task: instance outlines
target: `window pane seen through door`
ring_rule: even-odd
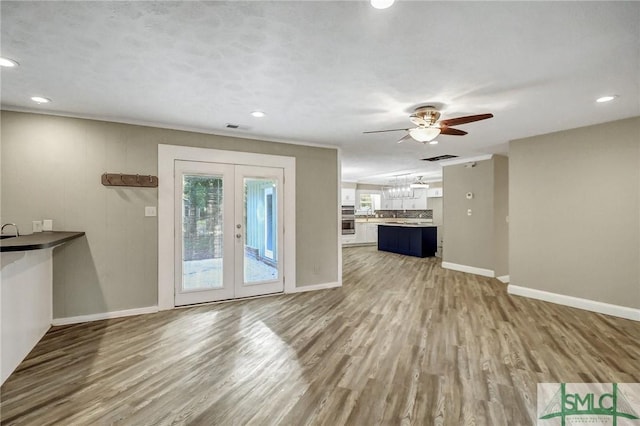
[[[183,213],[182,222],[183,242],[182,246],[183,274],[182,286],[184,290],[208,289],[219,288],[223,287],[223,181],[222,176],[183,175]]]
[[[278,224],[277,199],[277,180],[261,178],[244,178],[243,188],[244,196],[244,255],[243,282],[247,284],[278,280],[278,253],[277,228]]]

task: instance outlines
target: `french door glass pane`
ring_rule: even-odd
[[[183,217],[182,221],[183,239],[183,273],[182,286],[184,290],[212,289],[223,287],[223,180],[221,176],[201,175],[183,175]]]
[[[244,274],[243,283],[256,283],[278,279],[278,267],[277,248],[279,243],[277,239],[277,183],[276,179],[252,178],[244,178],[243,190],[244,188],[244,255],[243,270]]]

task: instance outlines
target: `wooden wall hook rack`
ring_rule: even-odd
[[[147,175],[112,173],[104,173],[101,178],[102,184],[105,186],[116,186],[139,187],[158,187],[158,176]]]

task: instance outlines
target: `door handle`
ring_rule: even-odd
[[[236,238],[240,239],[242,236],[242,234],[238,233],[237,235],[236,233]]]

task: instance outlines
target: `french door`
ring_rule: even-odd
[[[175,216],[175,306],[283,292],[284,288],[283,265],[283,168],[174,160]]]

